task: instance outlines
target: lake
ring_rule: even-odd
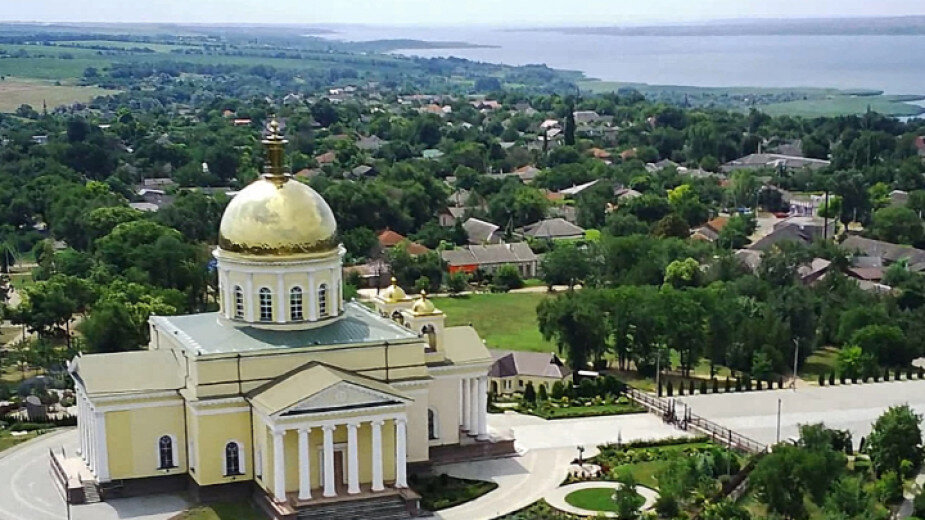
[[[553,68],[583,71],[588,77],[604,80],[669,85],[727,87],[738,86],[765,87],[829,87],[845,89],[877,89],[889,94],[925,94],[925,68],[921,65],[925,50],[925,35],[833,35],[829,36],[789,35],[757,36],[635,36],[567,33],[549,30],[529,31],[482,27],[439,27],[332,26],[336,33],[324,37],[354,41],[401,38],[428,41],[461,41],[496,48],[415,49],[395,52],[409,55],[429,57],[453,56],[479,61],[516,65],[543,63]]]

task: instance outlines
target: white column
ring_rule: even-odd
[[[310,479],[310,461],[309,440],[310,428],[298,429],[299,463],[299,490],[298,499],[303,501],[312,499],[310,491],[311,486]]]
[[[406,417],[400,417],[395,419],[396,433],[396,453],[395,470],[396,474],[395,483],[395,488],[407,488],[406,463],[406,452],[407,448],[406,433]]]
[[[96,427],[96,462],[97,466],[96,473],[99,482],[109,482],[108,457],[108,450],[106,437],[105,422],[105,416],[103,412],[94,412],[94,423]]]
[[[464,398],[466,394],[464,391],[464,379],[460,379],[458,387],[459,398],[458,399],[458,423],[461,428],[464,423]]]
[[[87,422],[88,430],[87,434],[88,438],[88,466],[92,473],[96,474],[96,463],[95,456],[96,452],[95,437],[96,429],[94,423],[94,414],[92,408],[88,406],[89,410],[87,415],[88,423]]]
[[[332,497],[336,496],[334,477],[334,458],[333,435],[334,425],[325,425],[322,427],[324,436],[323,439],[324,487],[323,497]]]
[[[278,502],[286,502],[285,464],[284,442],[284,432],[279,432],[273,431],[274,453],[274,499]]]
[[[381,428],[383,424],[383,420],[375,420],[371,422],[372,430],[372,491],[382,491],[384,488],[383,482],[382,449],[381,442],[382,438],[381,433]]]
[[[474,435],[477,433],[478,425],[478,404],[479,400],[478,395],[478,380],[475,378],[469,378],[469,390],[470,394],[469,401],[469,431],[470,435]]]
[[[220,301],[220,307],[222,312],[225,317],[230,319],[233,315],[230,307],[233,307],[233,303],[229,297],[230,290],[228,280],[228,270],[222,269],[218,271],[219,275],[218,277]]]
[[[285,289],[283,273],[277,274],[277,321],[279,323],[285,323],[288,318],[287,307],[288,295]]]
[[[462,429],[466,431],[470,431],[470,402],[469,379],[464,377],[461,381],[462,407]]]
[[[77,395],[78,413],[78,431],[79,435],[81,456],[84,461],[86,461],[86,422],[87,418],[83,396],[78,391]]]
[[[478,440],[487,440],[489,437],[487,427],[487,402],[488,398],[487,389],[487,376],[483,376],[478,379]]]
[[[303,297],[303,306],[307,305],[308,309],[308,317],[310,321],[317,321],[317,310],[318,300],[317,289],[315,285],[314,275],[310,272],[308,275],[308,288]]]
[[[348,480],[348,494],[356,494],[360,492],[359,481],[357,434],[358,424],[354,423],[347,423],[348,435],[348,468],[347,472]]]
[[[244,299],[245,311],[245,319],[250,322],[254,322],[254,307],[256,304],[256,299],[253,288],[253,273],[248,273],[246,278]]]

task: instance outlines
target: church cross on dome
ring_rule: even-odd
[[[264,169],[264,178],[280,185],[290,179],[290,174],[285,170],[284,161],[285,147],[288,141],[280,132],[280,125],[275,115],[266,126],[267,134],[261,142],[266,147],[267,158]]]

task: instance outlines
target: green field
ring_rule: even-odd
[[[260,513],[247,502],[222,502],[211,504],[207,506],[199,506],[171,518],[170,520],[262,520],[266,517]]]
[[[910,99],[906,96],[862,96],[839,95],[818,99],[813,99],[764,105],[759,108],[764,112],[774,116],[785,115],[809,117],[837,116],[847,114],[864,114],[869,109],[875,112],[895,116],[914,116],[923,112],[923,107],[906,102],[916,100]]]
[[[579,81],[580,88],[593,93],[613,92],[623,88],[634,88],[644,95],[656,98],[668,97],[677,100],[688,99],[696,105],[698,100],[732,109],[744,110],[753,107],[772,115],[783,115],[813,117],[863,114],[869,109],[883,114],[897,116],[913,116],[923,112],[923,108],[909,102],[921,100],[921,96],[889,96],[873,90],[845,90],[814,88],[711,87],[701,87],[670,85],[652,85],[648,84],[591,80]]]
[[[571,505],[580,508],[593,511],[617,512],[616,504],[612,499],[614,488],[601,488],[591,488],[579,490],[568,494],[565,498],[566,502]]]
[[[552,343],[544,340],[538,329],[536,314],[536,308],[540,301],[550,296],[545,293],[508,293],[506,294],[482,294],[458,297],[440,298],[434,301],[438,308],[446,313],[448,326],[472,324],[486,342],[489,348],[541,352],[553,352],[557,347]]]
[[[0,452],[1,452],[14,446],[30,440],[36,437],[38,434],[34,432],[31,432],[27,434],[15,437],[5,432],[0,433]]]
[[[118,92],[97,87],[56,85],[46,82],[8,77],[0,83],[0,112],[10,113],[15,111],[20,105],[27,104],[40,111],[44,102],[50,109],[57,106],[79,102],[88,102],[95,97]],[[52,63],[61,62],[66,64],[66,60],[47,60]],[[9,60],[0,60],[0,69],[4,63]]]

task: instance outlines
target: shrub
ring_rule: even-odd
[[[783,381],[783,377],[781,376],[779,376],[778,381],[778,389],[783,389],[784,384]]]
[[[735,384],[735,391],[738,392],[742,391],[742,383],[740,378],[738,377],[736,377]]]
[[[825,379],[823,374],[821,372],[818,376],[818,385],[821,386],[825,386]]]
[[[524,391],[523,398],[524,403],[532,404],[536,404],[536,392],[532,382],[528,382],[526,386]]]
[[[728,376],[726,376],[724,384],[724,391],[725,393],[729,393],[731,388],[731,382]]]
[[[886,368],[885,370],[884,368],[883,380],[886,382],[890,381],[890,372],[888,368]]]
[[[712,380],[712,384],[713,386],[712,391],[714,394],[719,393],[719,385],[718,380],[714,377]]]
[[[903,499],[903,487],[901,479],[895,471],[886,471],[875,484],[875,491],[880,501],[889,504],[895,504]]]
[[[913,503],[913,515],[921,518],[925,518],[925,491],[922,491],[914,498]]]
[[[842,372],[839,376],[840,382],[841,384],[845,384],[846,380],[845,374],[843,373]]]
[[[695,388],[695,384],[693,380],[690,380],[689,383],[688,387],[689,391],[689,395],[694,395]]]
[[[556,381],[553,385],[551,394],[553,399],[560,400],[565,394],[565,387],[561,381]]]
[[[658,397],[662,397],[663,395],[663,386],[661,382],[662,381],[659,381],[658,386],[657,393],[658,391]]]
[[[761,379],[757,379],[756,382],[756,389],[757,391],[761,391],[763,389],[762,386],[762,381]]]
[[[676,518],[680,512],[680,507],[677,499],[671,495],[666,494],[660,496],[656,501],[654,507],[661,518]]]
[[[902,374],[901,369],[897,367],[895,370],[894,375],[894,379],[898,381],[901,380]]]
[[[679,396],[683,396],[684,394],[685,386],[683,381],[680,381],[678,387],[678,394]]]
[[[745,390],[747,391],[751,391],[752,389],[752,380],[750,376],[746,375],[745,378]]]
[[[540,384],[539,386],[538,395],[538,399],[543,402],[547,401],[548,399],[548,395],[545,384]]]
[[[707,394],[707,385],[706,380],[701,380],[700,389],[700,393],[703,394]]]
[[[913,378],[913,373],[912,368],[908,368],[906,374],[907,380],[912,380]]]
[[[828,380],[830,386],[834,386],[835,384],[835,372],[831,372],[829,375]]]
[[[671,380],[669,380],[666,387],[666,392],[668,397],[672,397],[673,395],[673,384]]]

